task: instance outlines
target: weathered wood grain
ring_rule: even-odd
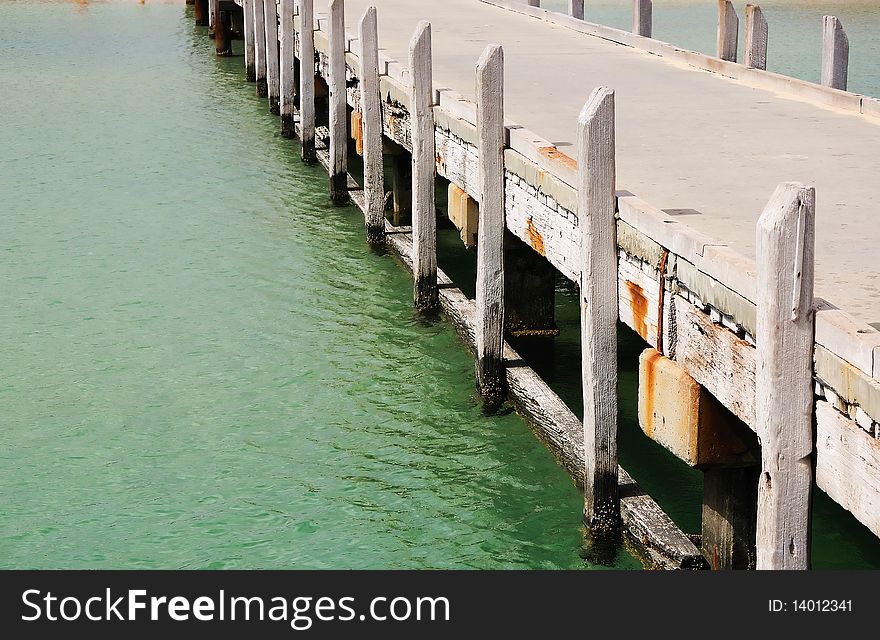
[[[315,148],[315,57],[313,0],[299,0],[300,26],[299,40],[300,50],[300,138],[303,161],[310,163],[316,161]]]
[[[346,205],[349,200],[347,184],[347,167],[348,127],[346,85],[346,66],[345,59],[346,41],[344,11],[344,0],[331,0],[329,7],[330,12],[329,25],[329,105],[330,155],[331,160],[330,181],[330,200],[336,205]]]
[[[267,82],[267,62],[264,0],[253,0],[254,19],[255,63],[255,73],[256,89],[257,95],[263,97],[267,96],[268,89]]]
[[[768,43],[768,24],[760,7],[756,5],[747,4],[745,10],[745,34],[744,47],[745,65],[750,68],[766,70]]]
[[[632,31],[634,34],[650,38],[652,35],[652,0],[633,0],[633,26]]]
[[[377,9],[371,5],[364,13],[359,24],[359,36],[361,47],[360,105],[362,113],[364,173],[364,191],[366,207],[365,218],[366,237],[369,243],[376,245],[384,244],[385,234],[384,199],[383,129],[381,101],[380,97],[377,18]]]
[[[246,81],[251,82],[255,82],[256,78],[255,73],[255,60],[254,39],[255,35],[254,28],[254,15],[253,4],[256,0],[243,0],[242,5],[244,29],[244,51],[246,75]]]
[[[821,84],[835,89],[846,90],[847,86],[849,50],[848,38],[839,19],[833,16],[825,15],[823,20],[822,60],[821,73]]]
[[[727,61],[736,62],[737,56],[737,51],[739,20],[732,3],[728,0],[719,0],[718,28],[717,29],[717,57]]]
[[[412,103],[411,116],[412,160],[412,213],[414,248],[414,304],[419,311],[429,311],[438,308],[436,241],[436,219],[434,186],[435,158],[433,103],[431,24],[423,20],[418,26],[410,44],[409,59]]]
[[[505,391],[502,350],[504,326],[504,235],[505,231],[504,198],[504,110],[503,103],[504,81],[504,60],[502,47],[491,44],[483,53],[477,64],[476,79],[480,203],[477,250],[476,297],[476,335],[477,387],[486,407],[495,408],[502,402]]]
[[[616,326],[618,314],[617,282],[607,274],[617,272],[617,254],[615,208],[616,171],[615,150],[615,115],[614,92],[601,86],[593,92],[580,114],[578,124],[578,217],[580,224],[581,256],[581,280],[580,284],[582,369],[583,383],[585,467],[585,521],[596,531],[615,531],[619,525],[619,502],[617,466],[617,339]]]
[[[815,190],[792,182],[779,185],[758,221],[757,230],[758,293],[757,310],[756,429],[762,445],[762,470],[759,487],[757,539],[757,569],[808,569],[810,565],[810,512],[811,506],[814,398],[812,368],[814,325],[813,295]]]

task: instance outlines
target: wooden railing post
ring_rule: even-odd
[[[255,76],[257,96],[266,97],[268,90],[266,76],[267,69],[266,52],[266,36],[265,21],[264,0],[253,0],[254,18],[255,66]]]
[[[434,191],[435,169],[435,134],[433,108],[434,98],[432,75],[432,43],[430,22],[421,21],[410,43],[409,64],[411,79],[412,111],[411,116],[412,158],[412,201],[414,301],[417,310],[426,312],[435,310],[439,304],[437,280],[435,195]]]
[[[756,352],[756,430],[762,447],[762,468],[758,488],[757,569],[808,569],[810,565],[811,492],[813,480],[813,384],[814,316],[813,301],[815,189],[795,183],[782,183],[777,188],[757,223],[757,266],[758,274]]]
[[[652,37],[652,0],[633,0],[633,26],[632,33],[643,36],[648,38]]]
[[[375,6],[369,6],[362,17],[359,26],[359,37],[361,45],[361,76],[360,81],[363,139],[365,215],[366,240],[372,245],[382,245],[385,240],[384,189],[383,139],[383,128],[379,79],[377,11]]]
[[[730,0],[719,0],[718,28],[717,29],[717,57],[727,61],[736,62],[737,58],[738,35],[739,21],[735,10]]]
[[[299,0],[300,24],[300,98],[299,102],[300,110],[300,128],[302,156],[303,162],[314,163],[316,158],[315,132],[316,128],[315,111],[315,60],[313,0]]]
[[[505,132],[504,125],[504,62],[503,49],[497,45],[489,45],[482,54],[476,68],[477,125],[480,199],[477,250],[476,301],[476,315],[475,330],[477,387],[487,411],[495,410],[503,401],[506,389],[503,355],[504,309],[504,238],[505,234],[504,165]]]
[[[280,7],[280,101],[281,135],[286,138],[291,138],[295,137],[294,107],[295,103],[295,76],[294,71],[295,49],[295,38],[293,18],[294,14],[294,0],[281,0]]]
[[[766,70],[768,42],[768,24],[759,6],[747,4],[745,10],[745,34],[744,45],[745,65],[750,68]]]
[[[849,47],[848,38],[839,19],[833,16],[823,16],[823,25],[822,63],[821,72],[821,83],[826,86],[842,90],[847,90]]]
[[[347,204],[349,200],[347,174],[348,130],[346,83],[346,67],[345,58],[346,44],[344,10],[344,0],[331,0],[329,7],[330,12],[329,27],[329,89],[330,173],[330,195],[333,203],[340,206]]]
[[[256,82],[254,57],[255,53],[254,46],[254,13],[252,4],[256,0],[243,0],[242,8],[243,10],[244,32],[244,51],[246,74],[246,81],[251,82]]]
[[[569,0],[569,15],[575,18],[583,20],[585,16],[584,5],[584,0]]]
[[[280,96],[280,86],[278,20],[276,0],[264,0],[264,4],[266,48],[266,60],[267,90],[270,114],[279,114]]]
[[[601,86],[593,92],[579,116],[578,129],[578,212],[581,246],[581,340],[584,417],[583,421],[585,458],[585,522],[597,534],[611,534],[619,530],[620,515],[619,504],[617,451],[617,326],[618,311],[616,226],[615,209],[616,162],[615,157],[615,108],[613,91]]]

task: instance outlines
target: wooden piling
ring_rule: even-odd
[[[756,430],[762,446],[762,470],[758,488],[757,569],[808,569],[810,565],[811,490],[813,481],[813,409],[814,397],[812,363],[814,343],[814,317],[813,300],[815,189],[795,183],[781,183],[757,222],[757,262],[758,280],[757,301]]]
[[[215,10],[219,5],[219,1],[215,4],[214,0],[209,0],[208,5],[208,35],[211,39],[215,39]]]
[[[412,103],[411,112],[412,163],[412,214],[414,257],[413,263],[414,285],[414,302],[417,310],[425,312],[436,310],[439,304],[437,281],[436,236],[436,219],[434,186],[435,172],[435,149],[433,108],[434,98],[432,75],[432,44],[430,23],[421,21],[410,43],[409,58]]]
[[[254,20],[254,31],[255,53],[254,59],[255,65],[255,71],[256,91],[258,96],[266,97],[268,89],[266,77],[267,70],[266,53],[266,44],[265,21],[264,0],[253,0]]]
[[[766,66],[768,43],[768,24],[759,6],[747,4],[745,10],[745,38],[744,45],[745,65],[750,68],[766,70]]]
[[[618,300],[617,279],[607,275],[617,273],[616,210],[615,111],[613,91],[600,86],[593,92],[579,116],[578,129],[578,215],[581,245],[581,340],[584,417],[583,421],[585,456],[585,522],[596,535],[612,535],[619,530],[620,518],[617,453],[617,332]]]
[[[244,51],[246,75],[246,81],[251,82],[255,82],[255,63],[254,58],[255,54],[254,43],[254,17],[253,2],[256,0],[243,0],[242,8],[243,12],[244,28]]]
[[[299,0],[300,24],[300,89],[299,94],[301,150],[303,162],[313,163],[317,160],[315,142],[315,57],[313,0]]]
[[[194,20],[196,26],[208,26],[209,10],[208,0],[196,0],[194,8]]]
[[[643,36],[648,38],[652,37],[652,0],[633,0],[633,26],[632,33]]]
[[[536,7],[540,7],[540,0],[528,0],[528,6]]]
[[[757,506],[757,490],[760,468],[756,466],[735,467],[711,466],[704,470],[702,513],[701,522],[701,552],[712,570],[747,570],[755,568],[755,553]]]
[[[385,240],[383,141],[383,129],[379,80],[378,36],[377,25],[377,9],[370,5],[363,15],[359,24],[359,38],[361,45],[361,71],[360,84],[363,134],[362,138],[364,169],[364,193],[366,209],[365,224],[367,241],[372,245],[383,245]]]
[[[739,20],[734,7],[730,0],[719,0],[719,8],[717,34],[717,57],[723,60],[736,62],[737,58],[738,34]]]
[[[396,226],[411,224],[413,199],[412,194],[412,160],[410,155],[398,149],[396,153],[391,156],[392,164],[392,180],[393,214],[392,223]]]
[[[839,19],[833,16],[823,16],[823,34],[821,80],[822,85],[842,90],[847,90],[849,47],[848,38]]]
[[[293,18],[294,14],[294,0],[280,0],[280,48],[279,53],[280,99],[281,135],[286,138],[295,138],[295,123],[294,119],[295,101],[295,75],[294,71],[295,59],[295,39]]]
[[[569,0],[569,15],[575,18],[583,20],[585,16],[584,5],[584,0]]]
[[[344,0],[331,0],[329,7],[330,12],[329,27],[329,90],[330,169],[330,194],[332,202],[341,207],[349,202],[347,175],[347,157],[348,135],[346,83],[346,64],[345,60],[346,42],[344,14]]]
[[[280,113],[280,71],[279,48],[278,17],[278,9],[275,0],[264,0],[265,33],[266,41],[266,67],[267,89],[270,113],[277,115]]]
[[[486,409],[493,410],[501,404],[505,395],[505,375],[503,355],[504,311],[504,237],[505,233],[504,170],[504,153],[505,139],[503,97],[504,85],[504,64],[503,49],[497,45],[491,45],[486,48],[478,62],[476,72],[476,86],[477,106],[476,117],[478,144],[480,202],[477,251],[476,298],[476,317],[475,328],[477,387]]]
[[[217,56],[228,56],[232,55],[232,18],[230,12],[226,11],[219,11],[220,0],[212,0],[216,6],[215,16],[215,51]]]

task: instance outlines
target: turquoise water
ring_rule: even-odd
[[[880,16],[880,5],[874,0],[760,0],[752,3],[761,6],[769,28],[768,70],[814,82],[819,82],[821,63],[822,15],[835,15],[842,21],[850,42],[849,90],[880,98]],[[715,55],[718,12],[718,0],[653,0],[653,37],[695,51]],[[627,30],[632,29],[632,0],[587,0],[585,11],[587,20]],[[734,0],[733,4],[740,21],[738,60],[743,60],[745,13],[745,0]],[[541,0],[542,7],[567,13],[568,0]]]

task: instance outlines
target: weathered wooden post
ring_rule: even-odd
[[[208,0],[196,0],[194,8],[194,20],[196,26],[208,26],[209,12]]]
[[[243,9],[244,29],[246,81],[251,82],[255,82],[255,63],[254,58],[255,54],[254,45],[254,13],[252,4],[255,0],[243,0],[242,9]]]
[[[220,0],[212,0],[215,6],[215,51],[217,56],[228,56],[232,54],[232,19],[229,11],[220,11]]]
[[[639,35],[650,38],[652,35],[652,0],[633,0],[633,33]]]
[[[848,38],[839,19],[833,16],[823,16],[823,33],[821,79],[822,85],[842,90],[847,90],[849,47]]]
[[[346,45],[344,14],[344,0],[330,0],[329,39],[329,84],[330,175],[330,195],[333,203],[340,206],[348,203],[349,197],[347,183],[347,149],[348,139],[347,120],[346,71],[345,55]]]
[[[612,534],[619,530],[620,515],[619,504],[617,451],[617,338],[618,297],[617,286],[616,202],[615,117],[614,92],[600,86],[592,94],[580,114],[578,125],[578,212],[581,246],[581,341],[584,415],[585,481],[585,523],[599,535]]]
[[[486,410],[495,410],[503,401],[506,389],[503,355],[504,309],[504,238],[505,234],[504,193],[504,154],[505,138],[503,96],[504,88],[504,64],[503,49],[497,45],[488,45],[479,60],[476,68],[477,124],[480,200],[477,252],[475,342],[477,363],[476,368],[477,386]]]
[[[269,103],[269,111],[273,114],[279,114],[280,96],[279,42],[277,5],[275,0],[264,0],[265,33],[266,41],[266,65],[267,91]]]
[[[361,45],[361,73],[360,82],[363,136],[364,182],[364,192],[366,208],[365,224],[367,241],[373,245],[381,245],[385,242],[383,136],[383,129],[379,80],[378,35],[377,28],[377,9],[370,5],[363,15],[359,24],[359,37]]]
[[[316,127],[315,116],[315,57],[313,0],[299,0],[300,24],[300,91],[299,95],[300,117],[300,127],[302,158],[303,162],[312,163],[316,161],[315,131]]]
[[[814,344],[814,316],[813,301],[815,189],[797,183],[782,183],[777,188],[758,221],[757,240],[758,298],[757,302],[756,429],[762,447],[762,469],[758,487],[757,569],[808,569],[810,565],[811,490],[813,481],[813,410],[814,398],[812,365]]]
[[[286,138],[295,138],[295,123],[294,119],[295,99],[295,76],[294,72],[295,56],[295,39],[293,19],[294,13],[294,0],[281,0],[280,7],[280,54],[280,101],[281,135]]]
[[[745,65],[750,68],[765,70],[766,66],[768,43],[768,24],[759,6],[747,4],[745,10],[745,38],[744,45]]]
[[[258,96],[265,97],[268,91],[266,76],[267,71],[266,48],[266,36],[265,21],[264,0],[252,0],[254,13],[255,71],[256,90]]]
[[[209,0],[208,7],[208,36],[214,40],[215,34],[215,5],[214,0]],[[216,5],[219,6],[219,1]]]
[[[584,8],[584,0],[569,0],[569,15],[575,18],[583,20],[585,15]]]
[[[738,16],[730,0],[719,0],[719,11],[717,33],[717,57],[723,60],[736,62],[737,58],[738,32],[739,24]]]
[[[412,194],[414,301],[417,310],[427,312],[435,310],[439,304],[437,281],[436,235],[436,218],[434,185],[435,175],[435,134],[433,109],[434,97],[432,77],[432,43],[430,22],[421,21],[410,43],[409,60],[411,83]]]

